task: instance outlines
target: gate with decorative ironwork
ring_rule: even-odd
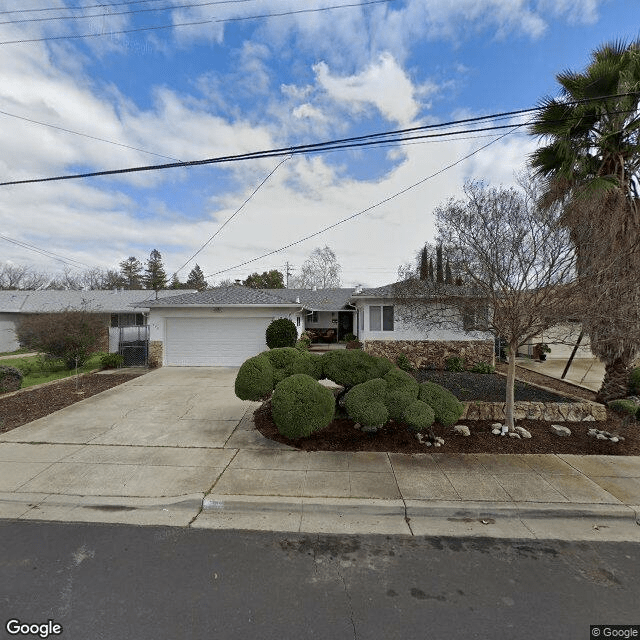
[[[118,351],[124,358],[123,366],[146,366],[148,362],[149,326],[146,325],[142,326],[128,326],[119,328],[119,346]]]

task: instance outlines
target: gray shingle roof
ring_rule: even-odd
[[[200,292],[170,296],[157,301],[153,301],[148,305],[153,308],[162,307],[185,306],[217,305],[218,306],[237,305],[296,306],[295,297],[289,300],[287,296],[275,295],[272,290],[255,289],[238,285],[220,287]]]
[[[311,311],[335,311],[344,309],[349,303],[352,294],[354,290],[351,288],[337,288],[333,289],[321,289],[317,290],[303,289],[274,289],[264,290],[292,301],[299,299],[301,305]]]
[[[78,291],[40,290],[38,291],[0,291],[0,312],[37,313],[58,312],[70,309],[76,310],[85,309],[96,312],[113,313],[128,313],[145,310],[149,308],[148,300],[155,298],[155,292],[148,290],[106,290]],[[157,293],[159,298],[175,295],[175,290],[162,290]]]
[[[416,280],[400,281],[379,287],[375,288],[362,289],[359,293],[353,295],[353,299],[364,298],[399,298],[409,296],[423,296],[427,297],[442,296],[450,296],[457,297],[475,295],[469,286],[446,285],[444,284],[436,285],[432,282]]]

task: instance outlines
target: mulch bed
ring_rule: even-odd
[[[444,438],[445,444],[438,448],[419,443],[415,435],[404,424],[391,422],[375,434],[366,433],[354,428],[354,421],[347,418],[337,418],[325,428],[309,437],[293,441],[281,435],[272,420],[270,401],[266,401],[255,413],[254,418],[256,429],[269,439],[306,451],[375,451],[405,453],[461,453],[544,454],[619,455],[640,455],[640,426],[637,421],[626,425],[621,418],[611,412],[608,421],[569,423],[561,423],[571,429],[572,437],[559,437],[549,431],[549,423],[530,420],[518,420],[516,424],[525,428],[533,435],[528,440],[492,435],[490,421],[459,421],[470,428],[471,435],[467,437],[455,434],[452,428],[446,428],[436,423],[433,429],[435,435]],[[615,443],[596,439],[586,435],[588,428],[593,428],[615,432],[625,437],[625,442]]]
[[[27,389],[7,397],[0,396],[0,433],[6,432],[27,423],[50,414],[79,401],[119,385],[143,374],[137,372],[131,373],[90,374],[78,377],[76,390],[76,378],[68,378],[56,383]]]

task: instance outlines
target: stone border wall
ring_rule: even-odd
[[[514,407],[514,416],[515,420],[527,419],[557,422],[601,421],[606,420],[606,406],[591,402],[559,403],[549,403],[517,401]],[[493,402],[463,402],[465,408],[461,419],[474,420],[493,420],[502,421],[505,417],[505,403]]]
[[[163,341],[150,341],[148,348],[148,364],[149,368],[155,368],[162,367],[163,363]]]
[[[383,340],[365,340],[363,350],[375,356],[384,356],[394,362],[400,353],[404,353],[416,368],[433,368],[444,369],[446,359],[455,356],[464,358],[466,369],[480,362],[486,362],[495,366],[494,341],[455,341]]]

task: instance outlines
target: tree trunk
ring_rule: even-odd
[[[518,346],[512,343],[509,346],[509,359],[507,372],[505,414],[505,424],[510,432],[515,432],[514,415],[514,393],[515,373],[516,365],[515,358]]]
[[[619,358],[606,363],[604,380],[601,387],[596,396],[596,402],[606,403],[612,400],[622,398],[628,395],[628,384],[631,366],[629,362],[624,358]]]

